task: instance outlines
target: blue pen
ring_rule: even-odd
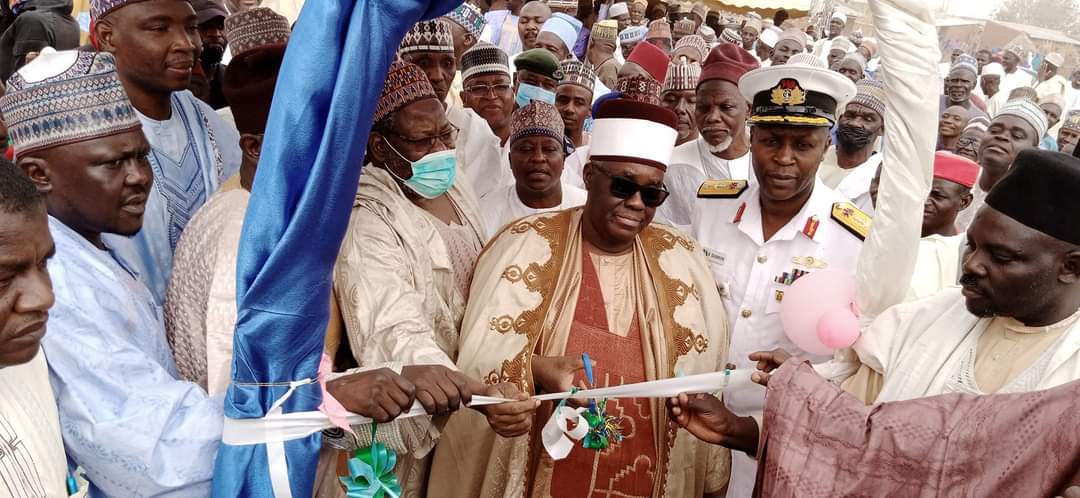
[[[582,354],[583,363],[586,375],[586,379],[590,388],[594,386],[594,378],[592,369],[591,360],[587,352]],[[595,400],[591,399],[589,401],[589,409],[592,414],[597,414],[597,409]]]

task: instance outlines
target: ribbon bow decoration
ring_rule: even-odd
[[[350,477],[339,477],[340,482],[344,485],[347,498],[399,498],[401,489],[396,476],[393,472],[396,462],[397,454],[375,439],[376,427],[373,423],[372,432],[372,445],[359,449],[347,463]]]

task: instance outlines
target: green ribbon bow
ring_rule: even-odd
[[[348,459],[349,477],[339,477],[340,481],[345,487],[348,498],[399,498],[401,488],[393,471],[396,461],[396,454],[381,443],[375,440],[375,424],[372,428],[372,445],[357,450],[353,458]]]

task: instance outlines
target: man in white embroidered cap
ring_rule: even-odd
[[[753,369],[750,353],[777,348],[794,349],[814,360],[826,360],[828,355],[814,355],[797,348],[784,333],[780,312],[785,293],[801,276],[826,269],[845,273],[855,278],[859,307],[864,316],[872,316],[905,299],[921,232],[923,204],[930,189],[937,102],[923,97],[940,93],[940,80],[936,76],[936,47],[922,38],[927,24],[903,9],[885,8],[913,26],[895,41],[905,47],[932,47],[883,62],[891,78],[885,78],[885,106],[890,117],[899,116],[885,130],[890,148],[884,158],[883,177],[874,232],[870,233],[870,217],[819,179],[817,173],[831,141],[830,133],[846,103],[856,95],[856,88],[849,78],[828,69],[811,55],[791,59],[787,64],[754,70],[742,76],[737,87],[751,106],[750,150],[753,184],[744,180],[708,180],[699,187],[690,233],[703,244],[723,299],[732,332],[731,361],[741,369]],[[734,443],[732,479],[728,497],[750,496],[757,465],[747,454],[757,450],[753,442],[744,447]],[[765,392],[758,386],[748,385],[725,390],[723,402],[733,414],[744,417],[740,423],[754,424],[748,417],[761,412]],[[883,0],[879,3],[888,6],[894,0]]]
[[[463,373],[490,383],[511,382],[530,393],[561,392],[585,383],[583,352],[591,357],[597,388],[713,371],[723,368],[727,355],[726,316],[700,246],[669,226],[651,223],[656,209],[668,198],[662,182],[677,135],[677,118],[671,111],[651,104],[621,99],[602,102],[595,117],[589,160],[583,171],[588,194],[584,207],[530,216],[513,222],[488,243],[477,264],[461,334],[457,364]],[[543,451],[541,439],[535,435],[498,440],[481,417],[458,414],[451,419],[436,450],[431,481],[445,484],[428,491],[432,497],[480,496],[482,491],[500,496],[581,496],[699,496],[720,491],[727,482],[729,455],[715,452],[670,429],[662,400],[609,400],[606,410],[624,416],[622,440],[603,452],[578,447],[560,461],[524,459],[526,452]],[[534,423],[543,425],[554,407],[549,403],[539,407]],[[524,477],[536,475],[530,488]]]

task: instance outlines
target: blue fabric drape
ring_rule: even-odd
[[[350,216],[372,118],[387,72],[401,38],[415,22],[439,16],[462,4],[462,0],[308,0],[295,26],[279,76],[251,200],[247,210],[237,264],[238,317],[231,384],[225,400],[225,416],[233,418],[260,418],[286,390],[290,381],[315,377],[323,347],[334,264]],[[273,497],[265,445],[234,446],[222,445],[217,457],[214,481],[214,497]],[[312,492],[320,435],[285,443],[290,485],[293,497],[308,497]],[[318,384],[301,387],[284,405],[285,413],[316,410],[321,400]]]

